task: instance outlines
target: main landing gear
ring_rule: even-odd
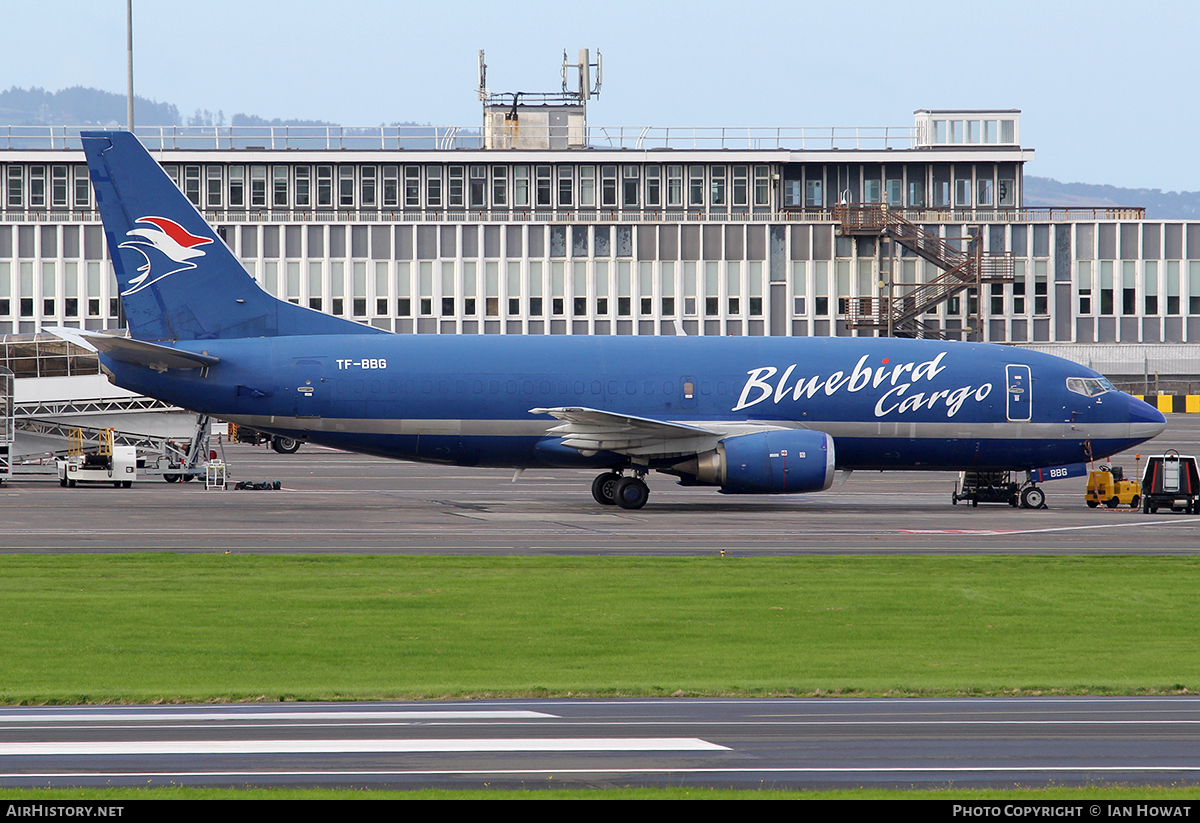
[[[615,505],[630,510],[642,508],[648,500],[649,490],[643,479],[645,473],[635,471],[635,476],[624,476],[619,472],[606,472],[597,476],[592,482],[592,495],[597,502],[603,505]]]

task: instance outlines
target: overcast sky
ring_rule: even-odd
[[[592,126],[906,126],[917,108],[1021,108],[1023,145],[1038,152],[1027,173],[1063,180],[1171,190],[1200,190],[1200,163],[1196,163],[1199,3],[1059,0],[883,2],[710,2],[489,2],[445,0],[418,3],[371,0],[134,0],[135,84],[138,95],[175,104],[186,119],[196,108],[274,118],[308,118],[359,126],[401,121],[477,127],[477,51],[485,48],[492,91],[557,91],[562,51],[587,47],[604,53],[604,90],[588,111]],[[0,85],[58,90],[75,84],[125,92],[125,0],[58,0],[44,3],[5,2]]]

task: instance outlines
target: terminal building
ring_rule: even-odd
[[[908,125],[873,128],[605,128],[587,123],[589,83],[581,68],[580,90],[557,95],[489,94],[481,83],[482,128],[153,127],[136,133],[266,291],[283,299],[400,334],[741,335],[811,336],[891,334],[1095,350],[1094,344],[1133,344],[1158,352],[1200,340],[1200,222],[1148,220],[1140,208],[1031,208],[1023,202],[1023,171],[1035,152],[1022,146],[1019,110],[918,110]],[[29,335],[48,325],[117,330],[124,324],[104,236],[75,127],[0,129],[0,334]]]

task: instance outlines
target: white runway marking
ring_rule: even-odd
[[[0,756],[244,754],[419,753],[510,752],[589,752],[730,751],[725,747],[696,738],[527,738],[495,739],[466,739],[372,740],[244,740],[150,741],[62,741],[0,742]]]
[[[414,721],[441,720],[509,720],[554,718],[558,715],[526,710],[507,710],[367,711],[292,711],[270,712],[182,712],[174,711],[154,712],[68,711],[58,712],[0,712],[0,724],[22,723],[128,722],[195,721],[203,720],[226,721],[304,720],[325,721],[367,720]]]
[[[0,773],[0,779],[100,778],[173,779],[182,777],[234,779],[257,778],[303,778],[326,777],[353,778],[376,777],[445,777],[450,776],[527,777],[578,775],[685,775],[769,774],[780,775],[887,775],[1003,774],[1082,773],[1126,773],[1137,774],[1194,773],[1200,771],[1198,766],[1169,764],[1160,766],[1133,765],[1125,766],[1028,766],[1014,765],[965,767],[961,766],[891,767],[701,767],[530,769],[416,770],[245,771],[127,772],[42,772]]]

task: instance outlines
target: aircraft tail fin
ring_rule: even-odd
[[[239,338],[288,335],[381,333],[376,329],[279,300],[260,288],[219,236],[131,133],[119,131],[82,132],[81,136],[131,337],[151,341]]]

